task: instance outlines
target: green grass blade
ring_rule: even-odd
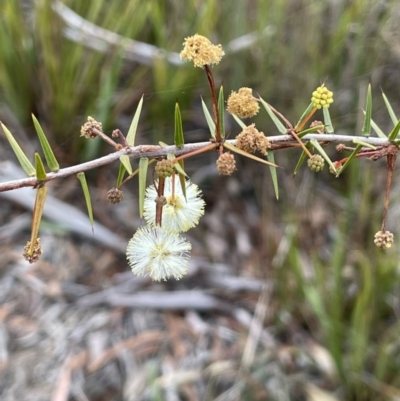
[[[178,102],[176,102],[175,107],[175,123],[174,142],[176,147],[181,148],[184,146],[184,138],[183,131],[181,114]]]
[[[130,161],[130,159],[128,155],[121,155],[119,159],[124,166],[129,175],[132,175],[132,167]]]
[[[331,120],[329,110],[329,108],[324,107],[323,110],[324,119],[325,125],[325,129],[328,134],[333,134],[334,132],[333,126]]]
[[[270,117],[280,133],[285,134],[287,133],[287,129],[282,123],[276,115],[272,110],[268,104],[260,97],[260,100],[262,104],[268,113]]]
[[[336,171],[336,169],[333,163],[322,147],[315,138],[309,141],[317,150],[326,161],[333,170]]]
[[[57,172],[59,169],[59,164],[53,152],[49,143],[39,122],[36,117],[32,113],[32,119],[43,151],[47,164],[49,168],[52,172]]]
[[[269,166],[272,180],[275,194],[277,200],[279,200],[279,191],[278,180],[276,168],[277,167]],[[270,163],[275,164],[274,152],[273,151],[269,151],[267,155],[267,158]]]
[[[389,141],[394,141],[397,137],[399,133],[400,127],[400,120],[399,120],[392,131],[391,132],[388,137]]]
[[[222,138],[225,138],[225,125],[224,121],[225,115],[225,103],[223,90],[223,86],[221,85],[219,93],[218,102],[219,123],[220,127],[220,131]]]
[[[134,146],[136,133],[138,125],[140,115],[143,103],[143,94],[140,100],[134,116],[129,129],[126,139],[129,146]]]
[[[215,124],[207,107],[202,98],[201,97],[202,103],[202,108],[208,125],[212,138],[216,139],[215,138]]]
[[[398,119],[388,99],[384,93],[382,91],[382,95],[386,106],[391,119],[394,125],[396,125],[398,121]]]
[[[92,206],[90,194],[86,179],[84,172],[77,173],[77,177],[81,184],[84,195],[88,213],[89,220],[92,227],[92,232],[94,227],[94,222]]]
[[[45,170],[43,162],[39,154],[40,153],[35,152],[35,160],[36,172],[36,176],[39,181],[43,181],[46,180],[47,175]]]
[[[371,88],[371,84],[369,84],[367,94],[366,104],[366,108],[363,126],[362,130],[362,134],[365,136],[369,136],[371,132],[371,127],[372,107],[372,99]]]
[[[141,157],[139,163],[139,181],[138,179],[139,185],[139,214],[141,218],[143,217],[144,209],[144,204],[146,188],[146,184],[148,165],[148,158],[146,157]]]
[[[1,124],[2,128],[15,154],[21,166],[25,172],[28,176],[34,176],[36,175],[36,171],[34,167],[25,154],[17,142],[14,138],[12,134],[8,129],[2,122]]]

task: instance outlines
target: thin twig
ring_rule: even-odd
[[[74,166],[62,169],[55,173],[48,173],[45,182],[60,178],[66,177],[106,165],[110,164],[117,160],[123,155],[127,155],[131,158],[147,157],[151,158],[167,156],[167,154],[171,153],[178,157],[204,148],[210,146],[210,142],[201,142],[184,145],[181,149],[174,146],[163,147],[152,145],[142,145],[121,150],[91,161]],[[322,142],[351,142],[357,140],[374,145],[389,145],[390,143],[387,139],[370,137],[368,138],[345,135],[325,134],[308,134],[300,139],[305,142],[314,139]],[[0,186],[0,192],[8,191],[24,187],[35,187],[38,183],[37,177],[32,177],[1,183]],[[290,146],[292,142],[294,146],[298,146],[297,142],[293,142],[293,135],[278,135],[268,137],[270,143],[279,144],[286,144]],[[233,144],[237,141],[233,139],[233,140],[226,141]]]

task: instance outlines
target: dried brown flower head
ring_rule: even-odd
[[[259,105],[257,100],[253,97],[251,88],[242,87],[244,88],[240,88],[238,92],[233,91],[229,97],[227,103],[227,110],[230,114],[234,114],[241,118],[247,118],[251,117],[255,115],[259,112]]]
[[[123,198],[123,191],[120,190],[116,188],[111,188],[107,193],[107,198],[110,203],[115,204],[120,203]]]
[[[204,68],[205,64],[206,65],[218,64],[225,53],[222,49],[221,45],[213,45],[208,38],[197,34],[193,36],[185,38],[185,40],[183,44],[184,48],[181,52],[179,57],[183,60],[191,60],[196,67]]]
[[[376,246],[381,248],[383,249],[387,249],[391,247],[394,242],[394,238],[393,234],[389,231],[379,231],[375,234],[374,238],[374,242]]]
[[[271,147],[268,139],[263,132],[259,132],[255,127],[255,124],[251,124],[244,129],[236,138],[236,146],[241,149],[249,153],[254,153],[259,150],[263,155],[267,155],[267,149]]]
[[[225,152],[219,156],[216,163],[219,174],[224,175],[231,175],[236,169],[236,165],[234,157],[230,152]]]
[[[97,137],[98,136],[94,129],[96,129],[102,132],[102,123],[97,121],[93,118],[90,115],[87,122],[81,127],[81,136],[83,136],[89,139],[92,139]]]
[[[31,242],[29,240],[24,248],[23,256],[29,263],[33,263],[39,260],[40,256],[42,253],[42,251],[40,243],[40,238],[37,238],[32,252],[30,252]]]

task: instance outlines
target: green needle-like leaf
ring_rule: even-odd
[[[57,160],[45,135],[43,130],[39,122],[36,117],[32,114],[32,117],[36,132],[37,132],[40,143],[49,169],[53,172],[57,172],[59,169],[59,165]]]
[[[39,230],[40,225],[44,207],[44,205],[47,193],[47,188],[44,186],[42,186],[37,189],[34,208],[33,213],[31,233],[31,243],[29,251],[28,249],[28,254],[31,255],[33,254],[35,243],[36,245],[36,240],[38,236]]]
[[[387,139],[387,137],[386,135],[379,127],[374,121],[375,120],[371,119],[371,125],[372,127],[376,133],[378,137],[385,139]],[[363,111],[364,113],[365,115],[365,111]]]
[[[388,99],[384,93],[382,91],[382,95],[386,106],[391,119],[394,125],[396,125],[398,121],[398,119]]]
[[[279,190],[277,174],[276,167],[270,166],[269,167],[272,179],[275,194],[277,201],[279,198]],[[267,155],[268,160],[270,163],[275,164],[274,156],[274,152],[273,151],[269,151]]]
[[[14,138],[12,134],[8,129],[2,122],[1,124],[2,128],[15,154],[21,166],[25,172],[28,176],[34,176],[36,175],[36,171],[34,167],[25,154],[17,142]]]
[[[140,115],[143,103],[143,94],[139,103],[132,121],[126,138],[127,142],[130,146],[134,146],[136,133],[138,125]]]
[[[93,230],[94,223],[93,212],[92,207],[90,194],[86,179],[84,172],[77,173],[77,177],[81,184],[83,191],[86,203],[88,214],[89,220],[92,227],[92,232]]]
[[[176,171],[180,174],[187,176],[187,175],[183,169],[182,165],[177,162],[176,161],[173,165]],[[177,157],[173,154],[167,154],[167,159],[169,160],[173,160]]]
[[[318,142],[317,140],[313,139],[309,141],[318,151],[320,154],[326,161],[333,170],[336,171],[336,169],[333,163],[322,147]]]
[[[314,133],[320,130],[324,130],[325,128],[325,126],[323,125],[319,125],[317,126],[311,127],[307,129],[302,131],[297,134],[299,138],[300,138],[310,133]]]
[[[116,186],[118,189],[123,181],[125,174],[126,170],[122,162],[121,162],[119,166],[119,170],[117,180]]]
[[[400,127],[400,120],[399,120],[392,131],[391,132],[388,137],[389,141],[394,141],[397,137],[399,133]]]
[[[334,131],[330,116],[329,109],[329,108],[324,107],[323,110],[324,119],[325,125],[325,129],[328,134],[332,134]]]
[[[294,171],[293,175],[296,175],[302,165],[307,158],[307,155],[305,151],[303,150],[297,163]],[[305,145],[307,149],[310,149],[312,146],[310,142],[307,142]]]
[[[224,142],[223,146],[227,149],[231,151],[241,155],[270,166],[276,167],[280,167],[275,164],[276,163],[269,162],[265,160],[244,151],[240,149],[228,142]]]
[[[362,130],[362,134],[365,136],[369,136],[371,131],[371,127],[372,109],[372,99],[371,88],[371,84],[369,84],[368,87],[366,103],[366,107],[364,121]]]
[[[270,117],[274,123],[280,133],[285,134],[287,133],[287,129],[282,123],[270,107],[260,96],[260,100],[262,104],[268,113]]]
[[[343,173],[343,172],[347,167],[353,159],[360,151],[364,145],[358,144],[355,149],[350,155],[346,161],[342,166],[338,172],[336,176],[337,177]]]
[[[179,105],[176,101],[175,108],[175,125],[174,142],[176,147],[181,148],[184,146],[184,138],[183,131],[181,114],[179,106]]]
[[[36,172],[36,176],[39,181],[43,181],[46,180],[46,176],[47,177],[43,162],[38,152],[35,152],[35,160]]]
[[[240,118],[233,114],[232,115],[235,120],[243,130],[244,129],[247,127],[245,123],[241,120],[240,119]]]
[[[129,156],[127,155],[121,155],[119,159],[124,166],[129,175],[132,175],[132,169]]]
[[[202,107],[204,114],[206,118],[207,123],[212,137],[213,138],[215,139],[215,124],[207,107],[203,100],[202,98]]]
[[[144,204],[146,188],[146,184],[148,165],[148,158],[146,157],[141,157],[139,163],[139,181],[138,179],[139,185],[139,214],[141,218],[143,217],[144,209]]]
[[[224,122],[225,114],[225,103],[224,99],[223,86],[221,85],[219,93],[218,102],[218,109],[219,119],[220,131],[222,138],[225,138],[225,126]]]
[[[312,110],[314,107],[313,103],[310,103],[306,110],[303,113],[296,125],[295,128],[296,129],[302,124],[304,120],[309,118],[309,115]]]
[[[368,143],[356,138],[356,139],[353,140],[353,143],[361,145],[364,147],[367,147],[373,150],[376,150],[377,149],[376,146],[372,145],[373,144]]]

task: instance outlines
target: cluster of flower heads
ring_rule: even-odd
[[[155,185],[147,187],[144,205],[144,215],[147,225],[138,229],[127,245],[127,258],[134,274],[141,276],[149,276],[156,281],[167,280],[170,276],[179,279],[187,272],[187,267],[190,257],[191,244],[178,234],[196,226],[204,212],[205,205],[200,188],[189,180],[185,181],[186,198],[179,179],[174,176],[165,178],[162,213],[162,226],[156,225],[156,203],[159,197]],[[159,181],[154,184],[159,185]]]
[[[324,86],[319,86],[312,94],[311,102],[313,103],[313,106],[319,109],[324,108],[329,108],[330,104],[333,103],[333,92],[328,90],[329,89]]]

